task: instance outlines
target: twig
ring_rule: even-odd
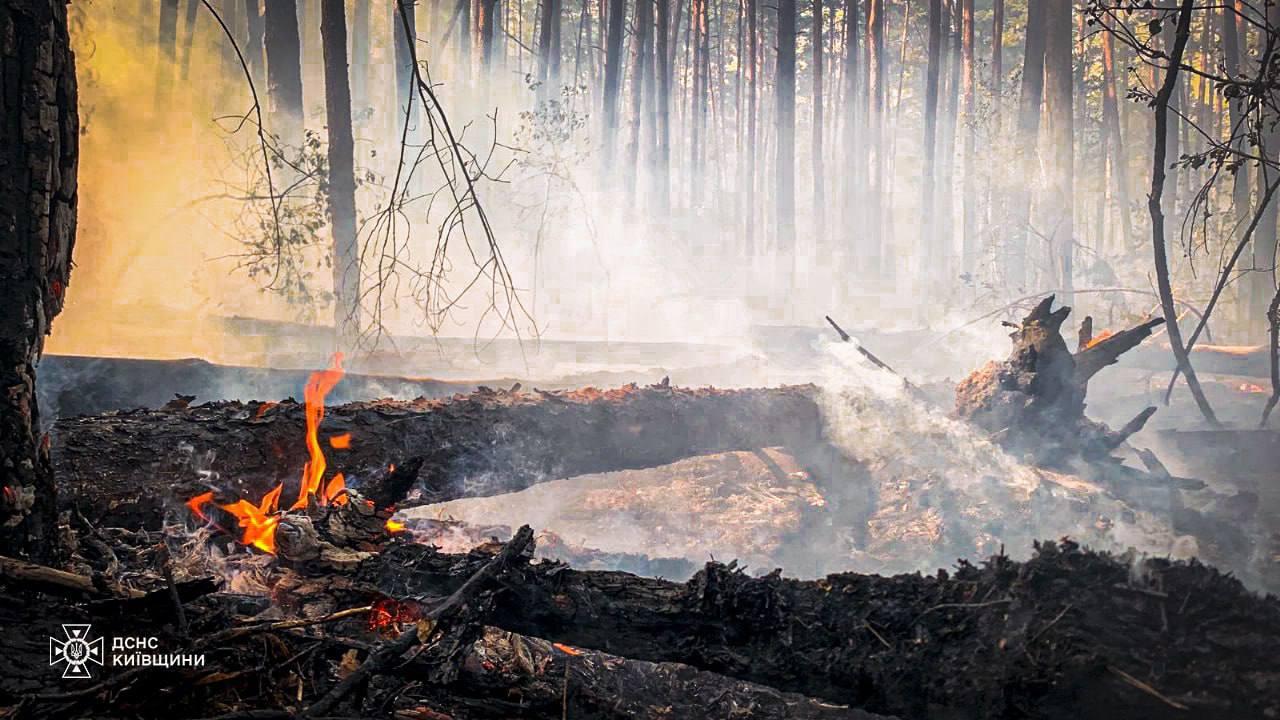
[[[383,669],[417,644],[425,643],[440,620],[452,615],[486,587],[489,581],[504,571],[508,564],[525,551],[533,539],[533,530],[526,525],[520,528],[509,542],[488,562],[442,603],[431,610],[411,628],[403,632],[395,639],[382,644],[369,655],[361,665],[302,713],[303,718],[314,718],[325,714],[371,675]]]
[[[1165,704],[1173,708],[1185,711],[1190,709],[1186,706],[1162,694],[1153,687],[1118,668],[1114,666],[1108,666],[1108,670],[1117,676],[1126,683],[1139,690],[1155,698]]]
[[[911,626],[917,624],[923,617],[936,610],[949,609],[978,609],[998,605],[1011,603],[1012,599],[1005,598],[991,601],[975,603],[945,603],[933,606],[924,611],[912,621]]]

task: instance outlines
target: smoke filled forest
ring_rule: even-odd
[[[1280,0],[0,0],[0,720],[508,720],[512,718],[695,720],[1263,719],[1280,717],[1280,285]]]

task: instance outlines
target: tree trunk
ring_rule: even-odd
[[[328,131],[328,160],[329,166],[328,211],[333,243],[331,253],[334,299],[335,340],[340,348],[351,348],[357,345],[360,325],[359,295],[361,283],[356,224],[354,150],[350,88],[348,73],[346,16],[343,0],[321,0],[321,29],[324,64],[326,116]]]
[[[603,137],[602,169],[605,176],[610,177],[614,174],[613,164],[618,140],[618,125],[623,59],[622,49],[626,0],[609,0],[607,7],[608,20],[605,53],[605,74],[603,92]]]
[[[1103,129],[1109,154],[1112,183],[1118,208],[1123,236],[1123,248],[1130,249],[1135,247],[1136,242],[1130,209],[1130,191],[1125,147],[1120,120],[1114,54],[1114,38],[1111,32],[1104,30],[1102,34],[1103,88]]]
[[[963,212],[961,267],[964,272],[971,275],[977,266],[979,252],[977,220],[979,212],[975,177],[980,173],[976,165],[976,117],[974,23],[974,0],[960,0],[962,77],[961,82],[962,119],[964,136],[963,145],[963,163],[964,171],[962,197]]]
[[[1276,294],[1277,219],[1279,214],[1280,203],[1272,202],[1263,211],[1263,216],[1254,237],[1252,250],[1253,268],[1249,275],[1249,327],[1251,336],[1260,340],[1270,335],[1267,315],[1272,297]],[[1280,119],[1273,108],[1264,108],[1261,131],[1262,141],[1258,150],[1274,162],[1280,153]],[[1273,35],[1269,39],[1265,37],[1261,40],[1263,57],[1260,64],[1264,67],[1273,66],[1280,51],[1280,40]],[[1257,170],[1256,186],[1260,192],[1272,183],[1275,168],[1260,163]],[[1267,27],[1280,29],[1280,3],[1272,2],[1267,5]]]
[[[774,223],[776,244],[775,251],[781,265],[777,270],[782,279],[781,286],[784,296],[789,296],[795,285],[795,102],[796,80],[796,0],[778,0],[777,56],[775,78],[776,105],[775,188],[776,203]]]
[[[1052,270],[1050,282],[1058,289],[1063,304],[1072,304],[1074,235],[1073,217],[1074,197],[1073,141],[1074,137],[1074,75],[1072,63],[1072,48],[1074,40],[1071,0],[1046,0],[1045,86],[1044,113],[1048,150],[1045,158],[1046,178],[1045,198],[1047,227],[1043,228],[1047,237]]]
[[[416,98],[415,74],[413,64],[414,54],[410,44],[417,41],[416,17],[413,3],[406,0],[395,0],[395,8],[392,19],[393,24],[395,72],[397,108],[396,126],[397,130],[396,143],[402,138],[406,127],[413,128],[417,127],[419,107]]]
[[[176,40],[179,9],[179,0],[160,0],[159,24],[157,38],[159,56],[156,68],[157,75],[156,84],[156,106],[158,110],[164,108],[169,101],[173,85],[173,80],[177,67]]]
[[[813,81],[811,146],[812,150],[813,194],[812,200],[814,229],[813,236],[819,248],[826,248],[825,225],[825,214],[826,210],[824,168],[824,100],[823,89],[824,67],[823,26],[824,17],[823,0],[813,0],[813,13],[810,37],[812,53],[812,77]]]
[[[300,143],[303,118],[303,93],[301,63],[301,51],[296,0],[265,0],[264,22],[269,94],[273,104],[272,115],[276,126],[275,131],[288,142],[294,144]]]
[[[480,70],[482,82],[487,84],[495,60],[496,50],[495,37],[496,39],[498,0],[478,0],[476,6],[478,14],[476,21],[478,50],[480,54]]]
[[[1151,189],[1148,199],[1148,208],[1151,218],[1155,269],[1163,314],[1166,320],[1169,340],[1178,365],[1200,410],[1210,424],[1217,426],[1218,420],[1203,393],[1182,341],[1172,289],[1167,252],[1167,236],[1165,228],[1164,199],[1168,146],[1170,141],[1169,120],[1173,98],[1177,93],[1179,69],[1190,33],[1194,0],[1182,0],[1168,68],[1153,102],[1155,125]],[[1269,20],[1280,20],[1270,16]]]
[[[68,30],[66,3],[56,0],[0,1],[0,49],[4,70],[2,101],[5,110],[0,132],[0,227],[0,340],[0,507],[0,555],[33,557],[53,563],[63,554],[57,534],[56,490],[47,437],[43,431],[35,389],[37,364],[52,321],[62,309],[71,269],[76,223],[79,124],[75,67]]]
[[[865,183],[866,163],[861,148],[862,140],[859,89],[859,42],[857,0],[847,0],[843,15],[843,28],[845,41],[843,63],[844,106],[843,111],[842,185],[844,195],[842,220],[846,227],[865,226],[865,214],[862,210],[862,189]],[[869,273],[874,270],[867,264],[872,255],[867,252],[869,243],[864,235],[860,234],[855,238],[851,238],[847,247],[843,247],[839,256],[841,268],[843,272]]]
[[[886,100],[884,48],[885,0],[866,0],[866,70],[865,97],[861,100],[866,103],[865,141],[868,163],[866,175],[865,218],[865,241],[860,253],[865,256],[864,271],[880,276],[882,251],[883,198],[887,179],[887,165],[883,134]]]
[[[195,30],[201,7],[201,0],[186,0],[186,11],[183,36],[181,70],[181,77],[184,82],[189,79],[194,41]]]
[[[539,31],[538,60],[538,78],[541,85],[541,95],[545,98],[553,98],[559,95],[559,50],[558,43],[561,22],[562,0],[542,0],[541,7],[542,16]]]
[[[756,230],[756,220],[758,213],[756,198],[758,151],[758,55],[757,0],[743,0],[747,17],[747,35],[746,82],[748,87],[745,111],[747,125],[745,195],[745,210],[743,217],[745,224],[745,242],[749,253],[753,256],[759,254],[762,248],[758,242]]]
[[[938,222],[935,216],[938,139],[938,104],[942,59],[943,8],[942,0],[929,0],[928,17],[928,49],[924,117],[924,164],[922,176],[922,208],[920,245],[917,254],[920,264],[918,281],[925,287],[930,287],[938,278],[934,262],[939,252]]]
[[[352,53],[350,72],[352,91],[353,110],[357,116],[364,117],[371,106],[368,90],[369,64],[371,53],[371,24],[370,7],[368,2],[353,2],[351,47]]]
[[[652,49],[651,33],[653,22],[652,12],[653,8],[650,0],[636,0],[635,13],[635,26],[632,41],[632,58],[631,109],[632,113],[631,132],[628,147],[628,162],[626,180],[627,196],[631,198],[634,205],[638,205],[636,194],[637,178],[641,171],[641,143],[643,119],[646,115],[643,101],[650,93],[649,85],[652,81],[650,77]]]
[[[1031,190],[1039,173],[1038,150],[1041,108],[1044,86],[1047,2],[1028,3],[1023,65],[1019,101],[1017,137],[1017,147],[1019,171],[1011,204],[1010,221],[1005,227],[1008,238],[1006,280],[1008,286],[1017,290],[1025,289],[1028,279],[1027,251],[1030,228]]]
[[[1244,0],[1234,0],[1221,8],[1221,34],[1224,59],[1223,68],[1228,77],[1238,78],[1244,49],[1242,41],[1248,39],[1243,24]],[[1251,187],[1248,163],[1242,163],[1233,174],[1232,198],[1233,212],[1229,214],[1240,227],[1247,225],[1251,216]],[[1246,111],[1246,97],[1227,99],[1230,127],[1227,134],[1231,141],[1230,146],[1237,151],[1244,151],[1247,128]],[[1243,312],[1248,313],[1248,303],[1240,303]]]
[[[656,212],[664,217],[670,210],[670,102],[672,71],[670,63],[670,40],[669,33],[671,0],[655,0],[655,29],[656,33],[655,58],[657,79],[656,106],[657,118],[656,123],[657,143],[654,176],[654,203]]]
[[[330,470],[366,478],[419,457],[424,463],[416,473],[424,498],[432,501],[515,492],[540,482],[589,473],[660,466],[690,456],[782,445],[800,451],[821,442],[820,413],[810,386],[760,390],[689,390],[656,386],[608,391],[513,393],[486,390],[448,401],[380,401],[327,408],[321,434],[352,433],[350,448],[338,451],[325,448]],[[61,420],[55,428],[54,467],[87,517],[114,527],[159,527],[167,510],[211,488],[257,499],[281,482],[291,484],[286,496],[294,495],[307,456],[304,407],[288,401],[277,404],[212,403],[188,409],[135,412]],[[211,483],[192,468],[192,460],[215,452],[218,474],[229,481]],[[148,467],[144,478],[131,469]],[[193,454],[174,450],[188,444]]]
[[[242,51],[247,61],[253,82],[261,94],[261,88],[265,88],[264,82],[264,42],[265,28],[260,6],[260,0],[243,0],[246,16],[247,38]]]

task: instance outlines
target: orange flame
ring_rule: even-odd
[[[1261,394],[1268,393],[1268,390],[1262,386],[1253,383],[1245,382],[1239,385],[1237,389],[1241,392],[1246,393],[1259,393]]]
[[[404,523],[396,521],[393,519],[387,519],[385,526],[386,530],[392,534],[406,531]]]
[[[298,498],[289,510],[305,509],[314,495],[319,505],[335,504],[342,505],[348,502],[344,474],[337,473],[321,488],[327,464],[318,437],[319,426],[324,416],[324,399],[345,374],[341,366],[342,353],[335,353],[330,368],[312,373],[305,388],[306,437],[309,459],[304,468]],[[283,489],[283,483],[266,494],[257,505],[244,499],[218,507],[237,518],[239,527],[244,529],[240,542],[272,554],[276,551],[275,534],[280,518],[279,500]],[[189,499],[185,505],[197,516],[207,522],[211,521],[204,511],[205,506],[213,502],[214,492],[207,492]],[[330,438],[330,443],[334,448],[344,449],[350,447],[350,432]],[[259,409],[259,416],[271,407],[274,403],[264,403]],[[387,530],[396,532],[388,520]]]
[[[1099,334],[1094,336],[1085,346],[1085,350],[1091,348],[1114,335],[1113,331],[1107,330],[1103,330]]]
[[[327,465],[326,460],[318,439],[318,428],[324,416],[324,399],[345,374],[341,366],[342,354],[335,352],[330,369],[313,373],[310,377],[304,391],[306,410],[306,442],[310,458],[304,467],[302,481],[298,498],[290,509],[303,509],[307,507],[310,497],[320,492],[321,484]],[[341,490],[345,487],[338,475],[318,498],[319,504],[326,505],[335,494],[330,491],[337,480],[336,490]]]

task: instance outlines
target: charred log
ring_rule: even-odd
[[[1155,319],[1106,338],[1092,339],[1092,329],[1082,330],[1081,338],[1090,337],[1073,356],[1060,330],[1071,308],[1052,310],[1053,294],[1040,301],[1010,336],[1015,346],[1006,361],[988,363],[961,382],[956,389],[956,414],[991,433],[1002,446],[1041,465],[1054,466],[1076,456],[1091,460],[1104,457],[1144,426],[1154,410],[1144,411],[1118,431],[1087,418],[1084,413],[1089,379],[1147,337],[1163,320]]]
[[[330,472],[343,472],[353,485],[411,457],[424,459],[415,486],[420,502],[514,492],[539,482],[587,473],[656,466],[694,455],[777,445],[810,446],[820,442],[820,418],[812,386],[757,390],[678,389],[660,385],[602,391],[591,389],[568,392],[511,392],[486,389],[447,401],[379,401],[329,408],[321,435],[353,434],[349,450],[327,449]],[[59,421],[55,428],[55,467],[70,499],[96,524],[157,528],[167,506],[212,489],[228,498],[259,497],[281,482],[291,497],[306,459],[304,409],[299,403],[223,403],[188,408],[127,412]]]
[[[1280,600],[1253,596],[1235,579],[1199,564],[1151,560],[1136,565],[1065,542],[1043,544],[1025,564],[997,557],[978,567],[962,561],[954,575],[881,577],[839,573],[814,582],[784,579],[777,573],[752,579],[731,566],[712,564],[685,584],[605,572],[581,572],[553,563],[531,563],[510,569],[492,617],[502,629],[650,662],[675,662],[788,691],[901,717],[993,717],[1011,714],[1057,718],[1182,717],[1179,706],[1225,718],[1254,718],[1274,711],[1278,673],[1256,673],[1271,657],[1271,640],[1280,632]],[[417,546],[395,546],[361,567],[356,582],[398,597],[446,594],[488,555],[448,556]],[[1230,647],[1211,671],[1201,669],[1198,647]],[[1125,676],[1139,680],[1156,694],[1137,689]]]

